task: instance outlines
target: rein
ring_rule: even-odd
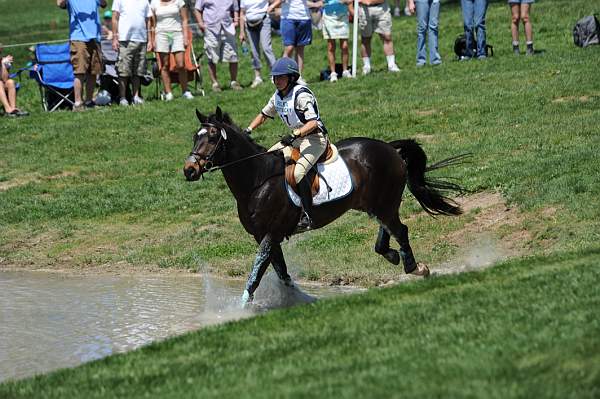
[[[221,165],[217,166],[213,166],[213,159],[217,152],[220,148],[222,141],[224,144],[224,134],[221,134],[217,143],[210,154],[203,156],[193,150],[189,155],[194,157],[196,163],[200,167],[199,160],[203,159],[207,162],[203,168],[207,172],[212,172],[224,169],[224,168],[249,160],[261,156],[279,151],[279,149],[270,151],[266,151],[261,153],[255,154]],[[202,123],[201,126],[204,127],[213,127],[219,129],[224,130],[224,128],[211,123]]]
[[[278,148],[277,150],[267,151],[260,153],[251,155],[231,162],[218,166],[212,166],[208,168],[206,166],[205,168],[207,172],[211,172],[220,170],[233,165],[239,163],[261,156],[279,151],[280,151]]]

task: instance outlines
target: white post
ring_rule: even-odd
[[[359,4],[359,0],[354,0],[354,7],[353,30],[352,54],[352,77],[356,78],[357,64],[358,39],[358,24]]]

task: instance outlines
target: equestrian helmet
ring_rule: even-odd
[[[276,61],[273,65],[271,71],[271,77],[289,75],[298,78],[300,74],[298,65],[295,60],[287,57],[283,57]]]

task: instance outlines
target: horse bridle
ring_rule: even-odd
[[[189,156],[194,158],[195,163],[197,164],[200,169],[203,169],[209,172],[213,169],[214,165],[213,159],[217,152],[220,148],[223,142],[223,148],[225,147],[224,145],[225,139],[224,128],[212,123],[202,123],[201,125],[202,129],[198,133],[203,129],[210,128],[220,129],[221,133],[219,134],[219,138],[216,144],[213,149],[208,155],[204,156],[195,151],[190,152]],[[199,164],[201,160],[205,160],[205,165],[203,166]]]

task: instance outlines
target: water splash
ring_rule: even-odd
[[[471,245],[463,250],[462,253],[458,253],[453,260],[442,264],[440,267],[435,269],[435,274],[448,274],[465,272],[483,269],[489,267],[498,262],[508,258],[508,253],[499,245],[497,241],[488,235],[484,235],[474,240]]]

